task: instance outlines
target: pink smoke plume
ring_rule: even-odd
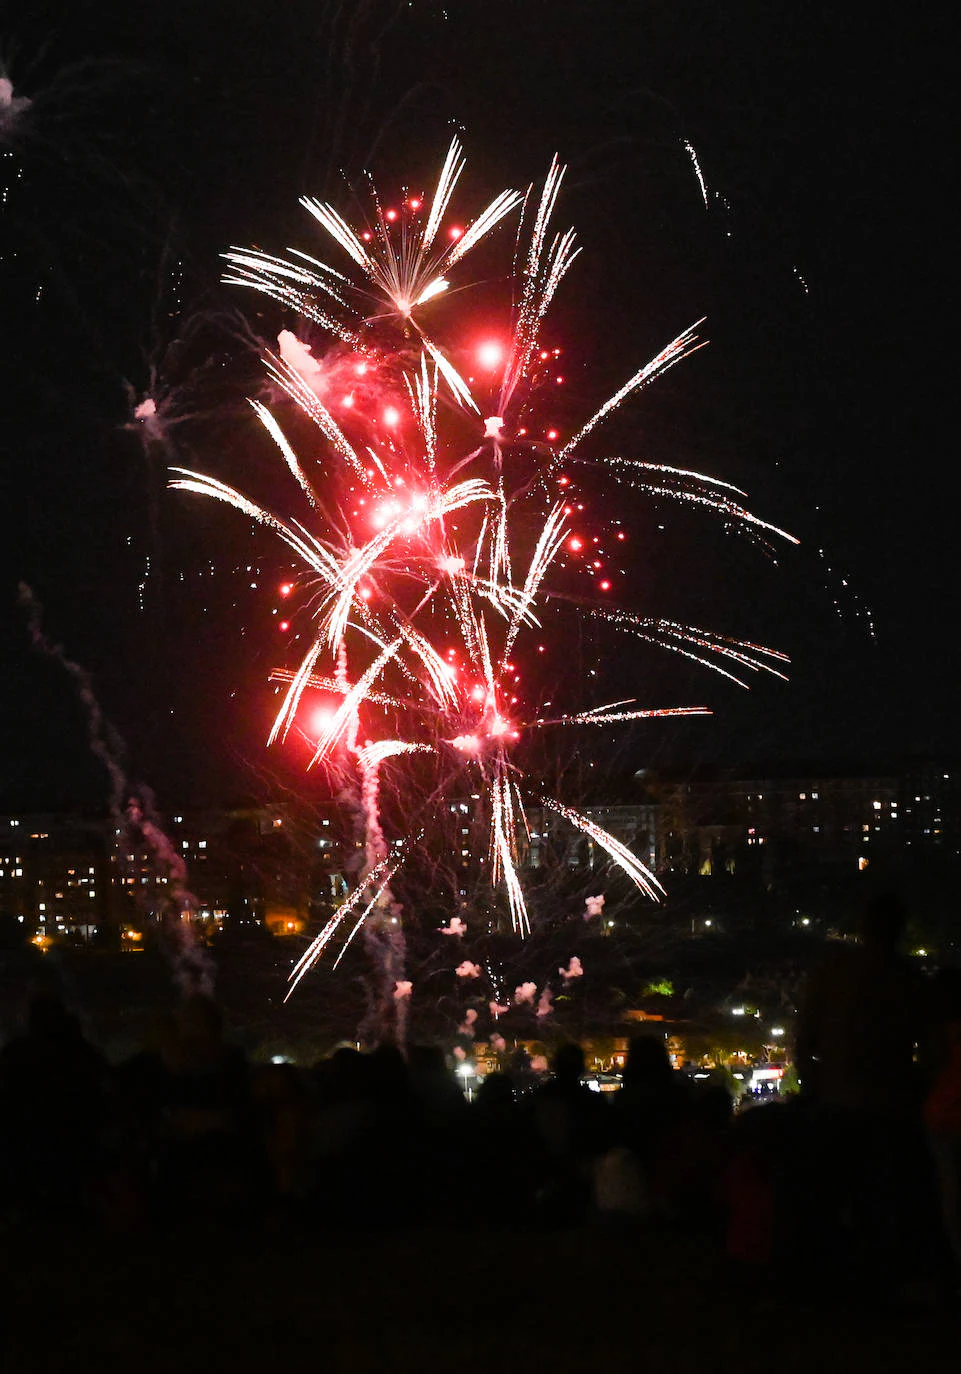
[[[479,965],[468,960],[464,960],[456,969],[455,972],[458,977],[465,978],[478,978],[481,973],[481,969]]]
[[[455,1045],[452,1051],[453,1057],[460,1062],[463,1062],[466,1058],[466,1050],[461,1046]]]
[[[320,375],[323,370],[319,361],[312,357],[311,346],[302,342],[290,330],[282,330],[278,336],[278,346],[281,357],[285,363],[308,381]]]
[[[123,867],[125,854],[142,838],[151,855],[155,876],[166,883],[166,900],[177,945],[173,976],[184,994],[199,992],[210,996],[213,986],[213,966],[197,939],[189,918],[198,904],[188,888],[184,860],[159,825],[153,813],[151,794],[147,788],[132,789],[118,758],[123,744],[104,716],[87,671],[68,657],[62,647],[51,643],[42,629],[43,608],[27,584],[19,583],[19,602],[28,613],[28,626],[34,648],[59,664],[74,682],[86,716],[89,748],[104,766],[110,781],[109,809],[114,825],[115,845]]]
[[[13,85],[9,77],[0,74],[0,133],[3,133],[4,125],[8,128],[12,127],[18,116],[30,108],[32,103],[29,98],[15,95]]]
[[[575,955],[571,957],[567,968],[561,967],[557,971],[566,982],[572,979],[583,976],[584,971],[579,957]]]
[[[504,1037],[498,1033],[493,1033],[490,1038],[490,1047],[497,1053],[502,1053],[506,1048],[506,1041]]]
[[[605,902],[605,897],[602,893],[596,896],[587,896],[585,910],[582,918],[586,921],[601,915]]]
[[[451,935],[462,936],[467,932],[467,924],[459,916],[453,916],[446,927],[442,927],[438,928],[441,934],[447,936]]]
[[[398,1000],[411,997],[413,982],[406,980],[398,980],[395,983],[393,997]]]
[[[537,985],[533,982],[526,982],[516,987],[514,997],[515,1005],[521,1005],[525,1003],[533,1004],[537,991]]]
[[[491,1000],[488,1005],[491,1016],[496,1020],[510,1009],[510,1004],[501,1004],[495,1000]]]
[[[475,1034],[474,1026],[478,1018],[478,1012],[474,1009],[468,1009],[465,1014],[464,1022],[459,1027],[459,1033],[467,1036],[473,1038]]]
[[[551,1014],[553,1010],[552,1003],[552,992],[546,984],[540,995],[536,1009],[536,1017],[543,1018]]]

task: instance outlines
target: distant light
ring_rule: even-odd
[[[568,548],[573,552],[579,552],[583,547],[583,541],[575,535],[568,540]]]
[[[285,583],[280,585],[279,592],[281,596],[286,597],[290,595],[293,589],[292,583]]]
[[[389,426],[396,426],[399,422],[401,417],[399,411],[394,407],[387,407],[383,413],[383,422]]]
[[[556,441],[559,436],[558,431],[554,429],[550,429],[552,430],[547,431],[546,438],[550,441]]]
[[[283,620],[278,623],[278,628],[281,632],[285,632],[289,630],[290,626],[289,622],[287,620]]]
[[[469,1063],[462,1063],[457,1066],[456,1071],[458,1075],[466,1078],[475,1076],[474,1068]]]
[[[390,223],[396,220],[398,216],[398,212],[393,209],[389,209],[386,213],[385,217]]]
[[[463,236],[464,231],[462,227],[456,226],[452,226],[449,231],[449,236],[452,240],[456,240]]]
[[[746,1014],[746,1010],[744,1006],[739,1006],[731,1008],[731,1014],[735,1016],[742,1016]]]
[[[408,201],[408,205],[411,210],[416,211],[420,209],[422,203],[419,198],[412,198]]]
[[[776,1038],[780,1038],[784,1036],[785,1032],[784,1027],[771,1027],[771,1035]]]
[[[601,591],[610,591],[612,584],[607,580],[602,580],[599,585]]]

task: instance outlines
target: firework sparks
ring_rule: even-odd
[[[529,832],[525,807],[539,792],[524,776],[523,741],[543,727],[612,726],[643,719],[707,713],[706,706],[642,707],[631,697],[588,708],[576,702],[548,717],[524,692],[527,631],[547,638],[545,613],[560,606],[689,657],[741,682],[731,669],[780,675],[787,658],[776,650],[641,613],[625,605],[589,606],[564,593],[565,556],[585,547],[570,525],[576,509],[555,494],[571,479],[554,475],[562,461],[589,466],[598,489],[609,478],[707,510],[761,540],[793,537],[749,512],[737,487],[702,473],[618,456],[592,460],[581,453],[583,444],[613,411],[703,344],[693,324],[632,375],[561,447],[552,428],[545,443],[529,443],[523,416],[535,393],[537,368],[560,352],[539,346],[546,313],[577,252],[573,232],[550,229],[565,171],[555,158],[535,204],[527,247],[517,249],[518,274],[511,319],[480,352],[492,413],[484,420],[462,362],[478,344],[450,334],[428,338],[420,314],[448,292],[449,273],[527,197],[505,190],[465,227],[444,225],[466,164],[455,139],[430,197],[411,197],[396,211],[375,195],[373,224],[355,230],[332,205],[305,198],[302,203],[351,264],[343,272],[297,250],[282,258],[254,250],[231,249],[229,281],[258,290],[296,311],[326,339],[326,347],[282,331],[278,356],[266,356],[267,372],[321,436],[317,451],[301,457],[272,411],[258,400],[251,404],[300,493],[304,515],[281,517],[217,478],[175,468],[172,487],[224,502],[279,536],[303,568],[284,593],[304,592],[309,646],[296,669],[277,669],[272,679],[287,686],[268,739],[281,742],[294,731],[311,744],[310,766],[352,764],[363,831],[364,866],[357,885],[292,969],[290,993],[342,929],[349,929],[336,962],[367,923],[399,925],[389,884],[422,836],[386,840],[380,816],[381,770],[435,769],[437,779],[420,811],[407,804],[410,820],[426,832],[451,793],[471,792],[486,806],[486,864],[515,932],[530,931],[519,838]],[[540,801],[603,851],[649,899],[660,897],[661,884],[628,848],[589,818],[558,799]],[[393,946],[381,1004],[406,1004],[410,989]],[[336,699],[315,730],[303,725],[305,698],[320,691]],[[600,591],[612,590],[602,557],[591,556]],[[341,377],[362,377],[364,386],[335,399]],[[455,971],[462,980],[479,977],[480,967],[465,959]],[[524,984],[513,1002],[534,1004],[536,987]],[[462,935],[467,925],[456,915],[441,933]],[[537,1012],[550,1013],[550,992],[545,986]],[[587,918],[600,912],[599,897],[588,899]],[[572,958],[564,982],[583,972]]]

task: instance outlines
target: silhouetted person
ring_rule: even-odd
[[[585,1059],[581,1045],[571,1043],[560,1046],[552,1060],[552,1076],[533,1094],[532,1105],[536,1131],[546,1155],[549,1179],[544,1198],[547,1215],[554,1220],[563,1222],[582,1219],[591,1204],[594,1162],[608,1149],[612,1139],[610,1115],[603,1101],[581,1082],[585,1069]]]
[[[102,1055],[84,1039],[80,1025],[56,996],[44,992],[30,1002],[26,1033],[10,1042],[0,1053],[0,1165],[5,1185],[29,1209],[39,1207],[55,1214],[84,1200],[99,1183],[103,1159],[103,1136],[107,1107],[108,1070]]]
[[[517,1094],[512,1075],[498,1071],[487,1075],[482,1081],[470,1110],[469,1156],[470,1176],[487,1180],[490,1185],[484,1196],[483,1211],[486,1217],[516,1225],[529,1215],[541,1171],[539,1166],[543,1157],[543,1150],[538,1141],[532,1116]]]
[[[934,1004],[936,1020],[935,1054],[936,1058],[934,1077],[924,1106],[924,1116],[931,1142],[937,1170],[943,1222],[956,1267],[961,1265],[961,969],[947,969],[939,972],[934,981]]]
[[[916,1278],[932,1276],[942,1259],[931,1163],[922,1128],[923,1062],[931,1041],[930,994],[922,975],[896,952],[907,914],[896,896],[877,896],[863,911],[859,942],[830,944],[804,987],[797,1029],[797,1068],[803,1091],[814,1108],[810,1161],[815,1170],[821,1235],[809,1240],[824,1253],[809,1258],[819,1268],[823,1259],[854,1268],[852,1277],[878,1298]]]
[[[159,1201],[168,1216],[188,1216],[213,1209],[223,1217],[239,1214],[248,1197],[252,1182],[253,1146],[249,1067],[241,1050],[225,1041],[222,1012],[211,998],[196,993],[185,999],[176,1012],[161,1050],[157,1088],[160,1094],[162,1140],[158,1162]]]
[[[651,1185],[658,1170],[659,1158],[667,1141],[683,1119],[686,1097],[685,1086],[673,1069],[664,1041],[651,1035],[642,1035],[631,1038],[622,1078],[622,1085],[612,1101],[618,1139],[635,1153]]]

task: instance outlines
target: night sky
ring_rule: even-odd
[[[294,780],[290,765],[262,748],[272,700],[265,678],[278,655],[270,591],[283,567],[275,547],[230,513],[165,490],[167,460],[256,484],[275,462],[247,423],[243,398],[257,389],[257,350],[290,321],[259,298],[221,284],[218,254],[232,244],[317,246],[297,196],[332,198],[348,212],[365,166],[381,185],[428,184],[454,131],[469,154],[464,203],[542,175],[556,150],[571,167],[557,222],[576,225],[584,251],[562,288],[551,327],[570,377],[558,418],[581,419],[678,331],[704,314],[711,344],[652,388],[612,428],[621,452],[703,469],[748,489],[751,509],[802,538],[776,562],[675,507],[639,515],[635,538],[648,608],[786,649],[794,661],[791,684],[760,680],[749,696],[705,672],[637,657],[637,695],[658,706],[674,695],[714,706],[711,722],[648,725],[627,740],[631,766],[712,760],[740,767],[796,760],[884,769],[909,753],[956,753],[950,649],[958,616],[948,338],[954,244],[948,20],[878,5],[865,21],[826,5],[461,0],[166,3],[152,8],[76,2],[4,9],[0,24],[0,65],[31,107],[0,125],[0,311],[5,349],[0,382],[1,646],[0,809],[103,799],[104,779],[86,750],[83,716],[68,676],[31,650],[16,585],[27,581],[44,607],[46,632],[92,675],[101,705],[126,743],[128,766],[170,805],[229,798]],[[132,397],[160,389],[176,418],[165,454],[129,429]],[[706,208],[685,142],[695,147],[709,195]]]

